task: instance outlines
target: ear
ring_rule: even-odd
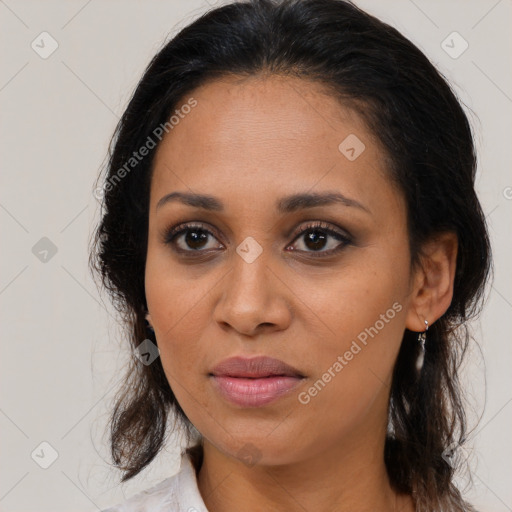
[[[148,312],[145,316],[146,319],[151,327],[153,327],[150,314]]]
[[[419,332],[425,331],[425,320],[431,325],[446,312],[452,301],[458,244],[456,234],[452,232],[444,232],[436,235],[423,244],[421,252],[420,263],[414,272],[410,306],[406,319],[406,328],[412,331]]]

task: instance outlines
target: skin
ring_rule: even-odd
[[[196,479],[209,512],[252,511],[414,511],[412,498],[396,494],[388,481],[383,456],[391,375],[405,329],[424,332],[426,318],[431,326],[447,309],[452,297],[457,247],[455,235],[445,233],[425,244],[423,266],[411,268],[404,198],[386,173],[383,149],[359,117],[316,84],[299,78],[264,76],[245,79],[230,77],[203,85],[190,94],[199,102],[164,138],[157,151],[151,185],[147,261],[145,278],[149,320],[155,331],[166,376],[183,410],[204,438],[204,460]],[[261,408],[244,408],[231,404],[217,393],[208,374],[217,363],[234,355],[269,355],[298,368],[306,377],[293,392]],[[377,322],[397,302],[402,308],[307,405],[299,402],[298,394],[308,390],[350,347],[357,335]],[[366,209],[336,203],[282,214],[274,206],[281,197],[294,193],[336,191],[361,203]],[[167,230],[184,222],[198,223],[211,233],[201,246],[188,246],[183,234],[174,242],[189,254],[197,247],[210,255],[187,258],[163,241]],[[207,211],[174,201],[157,208],[158,200],[174,191],[202,193],[217,197],[224,205],[224,211]],[[329,235],[322,247],[309,243],[305,235],[293,236],[310,221],[324,221],[333,230],[353,235],[348,245]],[[350,133],[365,143],[365,150],[351,162],[337,148]],[[263,252],[250,264],[235,249],[249,236],[257,241]],[[313,257],[341,245],[342,249],[332,256]],[[249,451],[253,455],[249,464],[242,459]]]

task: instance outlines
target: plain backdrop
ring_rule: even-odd
[[[0,0],[1,53],[0,90],[1,165],[0,212],[2,252],[0,303],[2,321],[0,419],[1,438],[0,511],[95,511],[116,503],[176,472],[181,442],[174,437],[149,469],[128,483],[119,486],[119,474],[109,466],[106,424],[127,354],[112,308],[98,293],[87,268],[88,240],[98,216],[98,203],[93,194],[94,181],[105,158],[110,135],[146,65],[165,40],[216,3],[203,0],[136,1],[132,0],[27,1]],[[473,324],[476,340],[464,382],[475,402],[475,415],[483,416],[467,448],[472,459],[474,486],[465,491],[469,500],[486,512],[512,511],[511,469],[512,465],[512,407],[510,321],[512,314],[511,215],[512,205],[511,140],[512,101],[511,38],[512,1],[508,0],[449,1],[405,0],[359,0],[358,5],[397,28],[419,46],[452,84],[465,106],[475,131],[479,162],[477,188],[488,222],[494,250],[495,277],[481,320]]]

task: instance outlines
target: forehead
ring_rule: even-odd
[[[384,153],[379,142],[367,128],[363,120],[351,109],[343,105],[320,84],[298,78],[273,76],[242,78],[233,76],[206,83],[183,98],[176,106],[178,110],[192,98],[198,103],[184,114],[159,144],[153,165],[152,191],[169,192],[173,189],[185,190],[189,189],[224,196],[230,191],[255,198],[260,190],[267,197],[285,189],[290,192],[305,191],[319,184],[320,188],[343,188],[343,193],[364,196],[374,193],[389,182],[384,166]],[[152,193],[151,204],[159,199]]]

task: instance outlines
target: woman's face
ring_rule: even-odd
[[[195,107],[185,110],[156,150],[150,196],[149,231],[145,280],[147,303],[166,376],[181,407],[206,440],[221,452],[263,464],[287,464],[332,451],[334,446],[349,450],[383,440],[386,431],[388,397],[392,371],[404,330],[415,315],[410,299],[412,282],[404,200],[386,174],[384,152],[356,114],[346,109],[314,83],[294,78],[252,78],[245,80],[231,78],[209,83],[194,91]],[[250,359],[258,356],[275,358],[298,370],[294,375],[264,364],[255,375],[244,374],[243,366],[214,372],[216,365],[231,357]],[[175,192],[210,196],[202,205],[195,199],[163,198]],[[306,199],[310,194],[338,196],[338,200]],[[168,232],[181,225],[175,237]],[[289,198],[304,194],[303,200]]]

